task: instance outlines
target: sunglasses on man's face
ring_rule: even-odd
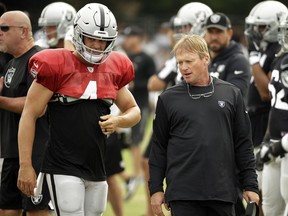
[[[9,28],[14,28],[12,27],[17,28],[24,28],[21,26],[0,26],[0,30],[4,32],[7,32],[11,29]]]

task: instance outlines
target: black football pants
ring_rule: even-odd
[[[171,201],[169,203],[171,210],[172,216],[235,216],[235,211],[234,204],[232,203],[217,201]]]

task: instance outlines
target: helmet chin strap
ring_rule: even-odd
[[[85,59],[87,61],[93,64],[99,63],[102,59],[103,58],[103,54],[97,55],[93,55],[87,52],[83,52],[83,56]]]
[[[55,37],[52,38],[47,41],[47,42],[50,47],[55,47],[58,43],[59,39]]]

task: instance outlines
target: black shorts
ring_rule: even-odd
[[[131,128],[131,143],[128,143],[132,146],[139,146],[143,140],[146,128],[147,120],[149,116],[149,108],[142,108],[141,111],[141,118],[140,122]]]
[[[124,170],[124,162],[122,158],[121,152],[122,148],[121,134],[116,133],[112,133],[107,140],[107,143],[105,157],[105,165],[106,173],[107,177],[108,177],[121,172]]]
[[[27,211],[34,210],[42,210],[48,207],[48,203],[50,202],[50,196],[46,180],[44,180],[42,189],[42,193],[43,197],[41,202],[36,205],[32,203],[31,198],[24,195],[17,187],[17,183],[19,167],[19,158],[12,158],[10,159],[4,159],[1,176],[0,195],[0,209],[9,209],[14,210],[23,209]],[[41,162],[37,164],[33,163],[36,173],[38,174],[40,167]]]

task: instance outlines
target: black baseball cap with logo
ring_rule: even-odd
[[[143,36],[144,32],[143,31],[140,27],[133,25],[131,26],[126,27],[123,31],[123,35],[128,36]]]
[[[206,29],[211,28],[217,28],[222,30],[231,29],[232,27],[230,19],[225,15],[225,14],[217,12],[219,13],[215,13],[208,17],[208,19],[206,21],[205,27]]]

